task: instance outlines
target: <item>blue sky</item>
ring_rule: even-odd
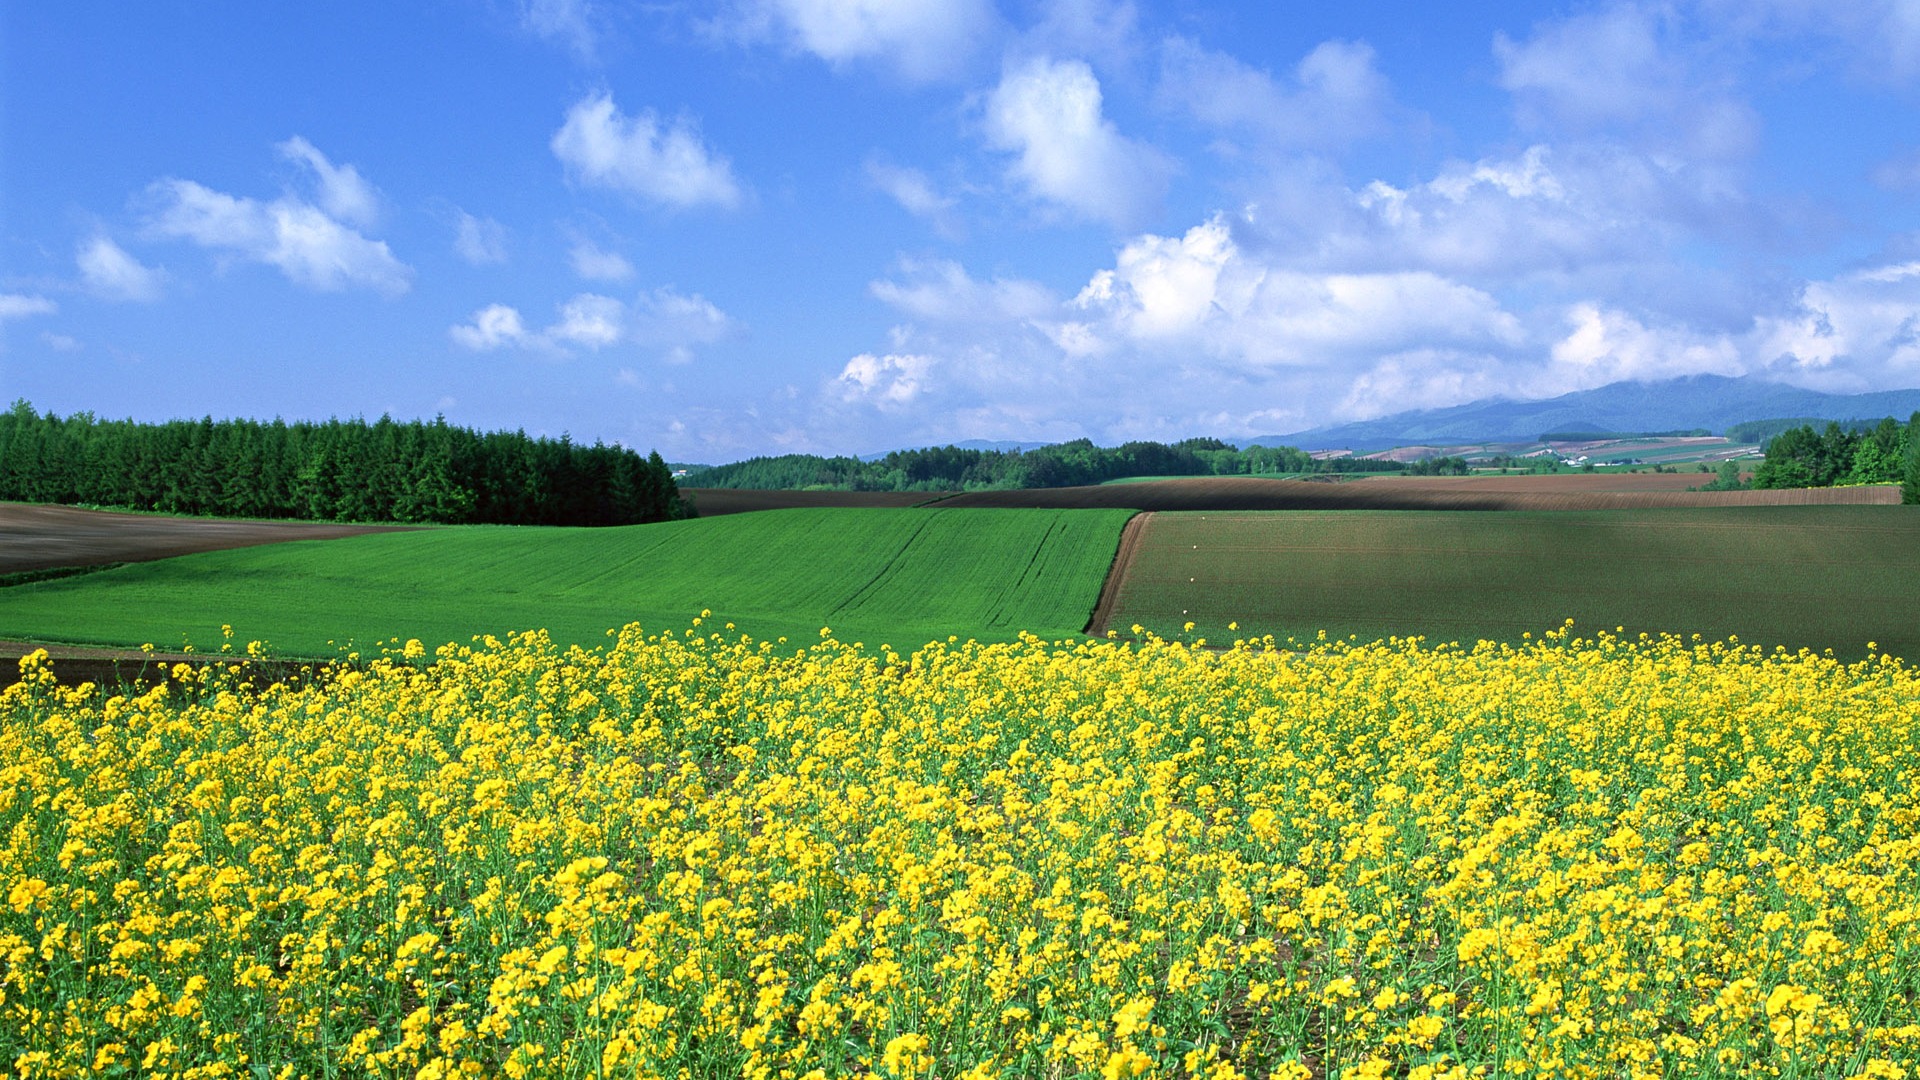
[[[1831,391],[1920,387],[1920,0],[1674,0],[1668,3],[1258,4],[1164,5],[1088,0],[736,0],[696,5],[585,0],[422,0],[412,3],[86,5],[27,0],[0,9],[0,398],[107,416],[420,417],[618,442],[692,462],[792,451],[855,452],[969,439],[1247,437],[1492,396],[1544,397],[1628,378],[1750,373]]]

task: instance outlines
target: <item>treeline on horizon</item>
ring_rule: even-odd
[[[1903,503],[1920,504],[1920,412],[1916,412],[1904,426],[1891,417],[1877,421],[1827,422],[1824,431],[1817,431],[1810,422],[1787,427],[1770,436],[1763,448],[1765,457],[1752,476],[1752,488],[1797,488],[1865,484],[1901,483]]]
[[[689,487],[782,490],[933,491],[997,490],[1091,485],[1128,477],[1169,476],[1296,475],[1314,473],[1403,472],[1409,467],[1401,463],[1350,458],[1316,459],[1298,448],[1255,446],[1240,449],[1214,438],[1191,438],[1172,444],[1138,441],[1103,449],[1086,438],[1024,451],[966,449],[952,446],[895,451],[870,461],[848,456],[825,457],[801,454],[754,458],[691,472],[684,478]]]
[[[530,437],[523,432],[480,432],[444,422],[333,419],[320,423],[205,419],[153,423],[99,419],[83,411],[63,418],[20,400],[0,416],[0,500],[91,505],[183,514],[334,521],[609,526],[668,520],[685,514],[670,469],[657,453],[644,456],[623,447]]]

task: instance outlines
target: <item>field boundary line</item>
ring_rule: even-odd
[[[1155,511],[1142,511],[1129,518],[1122,529],[1113,561],[1103,582],[1099,596],[1084,632],[1096,636],[1104,636],[1117,604],[1119,593],[1127,578],[1150,521],[1155,515]]]

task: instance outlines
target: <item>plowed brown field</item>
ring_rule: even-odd
[[[1846,657],[1864,656],[1868,642],[1914,661],[1920,652],[1920,508],[1860,506],[1737,507],[1538,513],[1159,513],[1137,517],[1126,563],[1114,567],[1092,631],[1128,633],[1135,623],[1166,637],[1203,635],[1216,643],[1265,634],[1311,640],[1319,631],[1371,640],[1392,635],[1425,635],[1438,640],[1516,642],[1572,619],[1585,631],[1698,633],[1715,640],[1734,634],[1752,644],[1833,649]]]
[[[1342,482],[1295,481],[1242,477],[1196,478],[1095,486],[961,493],[942,500],[937,505],[945,507],[1128,508],[1146,511],[1358,510],[1423,510],[1554,511],[1750,506],[1898,504],[1899,488],[1888,486],[1693,493],[1683,489],[1707,481],[1703,474],[1583,474],[1491,477],[1384,477]]]
[[[719,489],[682,488],[682,495],[690,496],[699,517],[712,517],[754,511],[817,507],[887,508],[910,507],[942,498],[943,492],[882,492]]]
[[[61,506],[0,503],[0,573],[160,559],[177,555],[295,540],[327,539],[404,529],[408,526],[372,526],[298,522],[188,518],[100,511]]]

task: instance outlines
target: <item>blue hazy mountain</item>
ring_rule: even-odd
[[[1841,420],[1892,417],[1904,421],[1920,407],[1920,388],[1843,396],[1745,377],[1700,375],[1653,382],[1621,382],[1538,401],[1491,399],[1446,408],[1415,410],[1375,419],[1250,440],[1248,444],[1296,446],[1307,450],[1344,449],[1365,452],[1406,445],[1531,441],[1548,432],[1621,433],[1705,429],[1717,434],[1742,421],[1796,417]]]

